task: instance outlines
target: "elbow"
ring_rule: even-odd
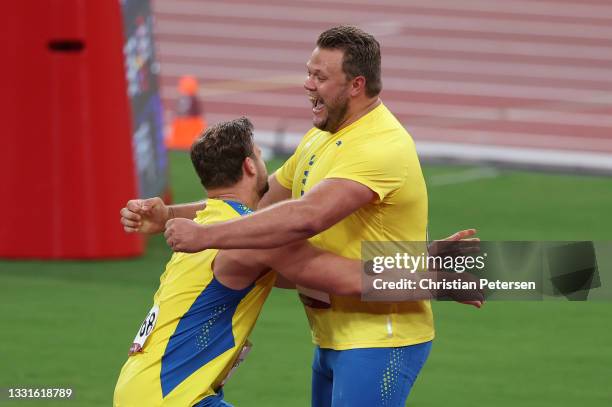
[[[325,222],[317,208],[310,204],[306,203],[302,203],[297,200],[294,210],[295,229],[299,234],[305,238],[308,238],[318,234],[327,228]]]
[[[301,222],[297,229],[299,233],[307,238],[309,238],[318,234],[324,230],[320,226],[320,222],[315,219],[308,219]]]

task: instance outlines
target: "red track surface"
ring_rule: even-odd
[[[355,24],[374,34],[382,45],[383,63],[383,100],[417,140],[444,141],[612,153],[612,2],[608,0],[510,0],[493,2],[488,0],[382,0],[374,2],[363,0],[242,1],[158,0],[153,2],[156,18],[156,36],[161,67],[162,94],[166,108],[171,111],[177,94],[176,85],[180,75],[192,74],[199,78],[207,118],[210,123],[247,114],[259,130],[303,133],[311,127],[310,106],[302,87],[307,61],[319,32],[336,24]]]

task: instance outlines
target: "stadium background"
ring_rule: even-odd
[[[288,150],[309,124],[309,108],[301,86],[305,63],[318,32],[336,23],[353,23],[373,32],[383,44],[384,101],[414,136],[417,144],[433,147],[422,152],[431,163],[424,166],[429,192],[431,237],[439,238],[465,227],[477,227],[482,240],[610,240],[612,185],[607,170],[611,161],[612,65],[612,7],[605,1],[592,0],[581,2],[568,0],[491,2],[438,0],[425,5],[415,1],[333,1],[202,2],[193,0],[154,1],[163,100],[168,122],[172,120],[178,76],[191,73],[201,80],[200,94],[209,123],[245,114],[254,120],[260,143],[278,147]],[[414,389],[409,405],[424,406],[487,404],[501,406],[608,406],[612,402],[610,302],[555,302],[511,303],[489,302],[481,311],[451,303],[435,303],[437,338],[431,356]],[[134,260],[86,262],[0,261],[0,315],[2,323],[0,386],[70,386],[76,390],[75,406],[109,405],[115,381],[137,326],[147,310],[169,252],[160,236],[148,240],[146,255]],[[227,400],[239,406],[308,405],[311,348],[305,315],[293,292],[274,291],[253,334],[254,351],[226,388]],[[201,199],[201,190],[185,152],[171,152],[169,180],[176,202]],[[514,153],[514,159],[497,155],[500,146]],[[277,157],[268,162],[271,171],[283,161]],[[567,163],[577,159],[586,165],[568,168]],[[451,159],[470,165],[439,165]],[[496,159],[468,152],[490,152]],[[434,147],[446,147],[439,155]]]

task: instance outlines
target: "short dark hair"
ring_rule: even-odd
[[[380,45],[377,40],[373,36],[354,26],[336,26],[321,33],[317,41],[317,46],[322,49],[338,49],[344,51],[343,60],[343,71],[350,80],[358,76],[364,76],[366,80],[366,95],[369,97],[375,97],[382,91],[381,68],[381,60]]]
[[[254,156],[253,125],[246,117],[236,119],[219,123],[206,129],[200,137],[195,140],[191,147],[191,160],[203,186],[207,189],[232,186],[242,179],[242,166],[245,158]]]

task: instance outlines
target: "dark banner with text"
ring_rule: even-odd
[[[565,300],[576,301],[596,300],[612,301],[612,242],[577,241],[573,242],[514,241],[500,242],[480,242],[466,241],[438,242],[433,245],[423,242],[362,242],[363,273],[362,278],[362,301],[413,301],[427,299],[440,299],[464,302],[490,300],[519,301]]]

